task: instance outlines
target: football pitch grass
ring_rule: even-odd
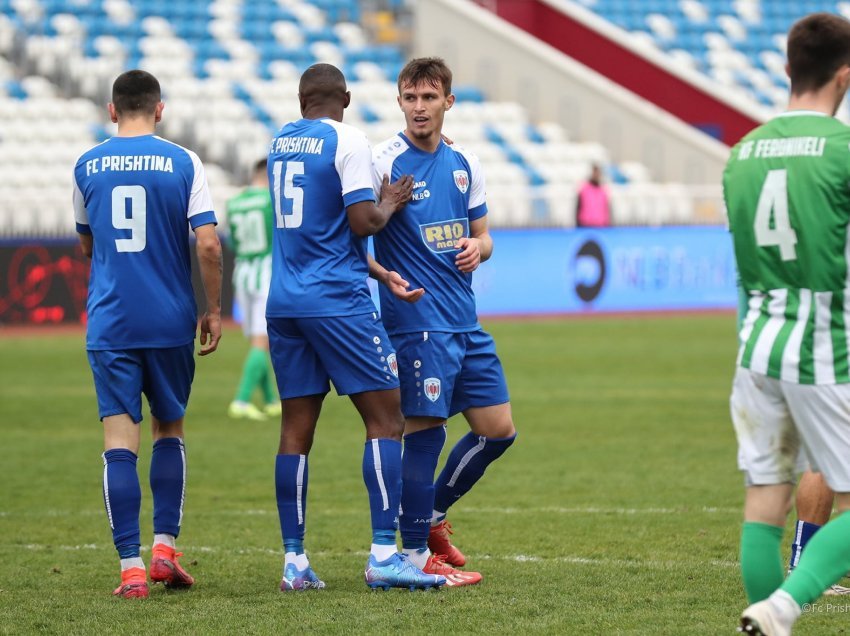
[[[279,593],[282,551],[272,483],[279,424],[228,420],[226,413],[248,344],[234,328],[227,329],[218,353],[200,360],[186,422],[189,471],[184,522],[179,544],[185,565],[198,581],[192,590],[179,592],[154,587],[147,601],[123,601],[109,595],[118,582],[118,565],[101,499],[102,437],[81,333],[0,334],[0,485],[0,633],[177,634],[368,633],[731,634],[746,602],[736,563],[743,493],[727,406],[736,346],[733,315],[661,316],[615,317],[487,323],[505,365],[519,437],[515,445],[450,513],[455,541],[485,580],[476,587],[427,592],[369,592],[362,580],[370,540],[367,497],[361,476],[363,427],[349,401],[331,394],[326,400],[311,456],[306,545],[312,564],[329,586],[323,592]],[[838,633],[845,629],[850,602],[822,600],[821,611],[803,616],[794,634]],[[147,484],[151,437],[145,419],[139,466],[143,487],[142,521],[143,557],[148,560],[151,537],[151,500]],[[464,420],[450,420],[448,447],[467,430]]]

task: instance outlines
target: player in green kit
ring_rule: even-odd
[[[269,189],[266,158],[255,163],[251,184],[240,193],[227,202],[227,220],[230,232],[230,243],[237,257],[233,276],[234,294],[242,312],[242,325],[244,334],[251,340],[251,348],[245,360],[242,375],[235,398],[229,406],[228,413],[230,417],[264,421],[268,416],[281,416],[281,405],[275,390],[269,359],[269,340],[267,335],[265,314],[271,276],[271,244],[274,216]],[[252,393],[259,387],[262,393],[265,407],[261,410],[251,402]]]
[[[787,635],[804,608],[850,570],[850,290],[850,129],[833,117],[850,84],[850,20],[822,12],[804,17],[790,29],[787,48],[791,93],[788,110],[750,133],[733,149],[724,174],[724,193],[742,286],[748,298],[730,404],[739,447],[738,464],[745,475],[746,493],[740,556],[743,581],[751,605],[742,613],[740,631],[751,634]],[[796,478],[808,465],[821,474],[835,494],[839,514],[812,536],[796,567],[785,581],[780,544]]]

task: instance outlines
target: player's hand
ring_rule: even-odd
[[[417,301],[423,296],[425,292],[424,288],[409,290],[410,283],[404,279],[395,271],[388,271],[384,282],[396,298],[412,304]]]
[[[453,140],[445,135],[441,133],[441,138],[444,143],[448,145],[453,145]]]
[[[381,192],[381,203],[386,202],[394,211],[398,211],[407,202],[411,199],[413,190],[413,179],[412,175],[403,175],[391,185],[389,181],[389,176],[385,174],[382,181]]]
[[[208,355],[217,349],[221,336],[221,320],[220,313],[214,313],[206,312],[201,319],[200,326],[200,335],[199,340],[201,345],[200,356]]]
[[[480,265],[481,261],[480,243],[478,239],[469,237],[462,237],[457,241],[456,246],[460,251],[456,256],[455,262],[457,267],[461,272],[468,273],[472,272]]]

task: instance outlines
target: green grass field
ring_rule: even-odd
[[[236,330],[228,330],[217,354],[200,360],[187,419],[188,491],[180,548],[197,585],[189,592],[169,592],[157,586],[147,601],[127,602],[110,597],[119,572],[101,498],[102,438],[81,334],[0,337],[0,494],[0,633],[158,634],[377,633],[719,634],[732,633],[745,599],[737,568],[737,545],[743,495],[727,404],[736,344],[732,316],[714,315],[488,323],[507,371],[519,441],[451,512],[456,542],[485,580],[477,587],[426,593],[370,593],[361,581],[370,538],[367,500],[360,473],[364,429],[348,399],[328,397],[311,458],[307,546],[313,564],[329,586],[324,592],[284,595],[277,591],[282,555],[273,486],[278,424],[231,421],[225,416],[248,344]],[[804,615],[795,634],[838,633],[847,629],[846,616]],[[143,482],[142,543],[151,541],[151,501],[146,489],[150,436],[145,429],[139,466]],[[466,431],[463,419],[450,421],[450,444]]]

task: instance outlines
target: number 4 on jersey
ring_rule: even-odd
[[[754,227],[757,244],[762,247],[775,246],[780,247],[780,256],[783,261],[795,260],[797,237],[796,233],[790,224],[787,190],[787,171],[783,169],[769,171],[762,188],[757,206]],[[774,224],[771,228],[771,218]]]

